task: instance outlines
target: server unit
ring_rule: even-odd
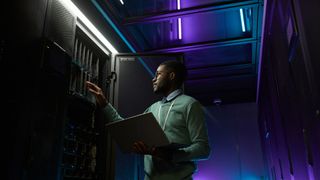
[[[86,80],[97,84],[106,90],[107,64],[110,60],[110,57],[100,50],[80,28],[76,28],[76,32],[73,57],[70,68],[70,76],[68,88],[68,92],[66,114],[66,120],[63,141],[63,152],[61,165],[62,173],[62,179],[98,179],[103,176],[106,162],[105,157],[107,151],[104,146],[106,140],[107,142],[106,133],[104,130],[105,119],[99,116],[96,111],[96,106],[94,96],[87,91],[85,84]],[[104,168],[101,168],[97,166],[103,166]]]
[[[63,127],[62,125],[63,132],[56,132],[62,134],[61,144],[58,144],[61,148],[58,165],[58,178],[62,180],[99,179],[106,179],[107,173],[106,168],[108,151],[107,146],[108,140],[104,125],[107,121],[98,113],[93,95],[87,91],[85,82],[90,81],[102,87],[106,95],[108,94],[107,79],[108,70],[110,69],[110,53],[107,49],[101,48],[100,42],[90,31],[83,22],[66,9],[59,1],[51,1],[48,5],[48,11],[45,32],[45,37],[56,43],[65,53],[69,55],[71,60],[68,65],[68,81],[66,95],[64,116],[62,117]],[[64,67],[57,67],[61,69]]]

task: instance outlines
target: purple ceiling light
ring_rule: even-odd
[[[181,41],[182,37],[182,31],[181,18],[178,18],[178,39],[180,39]],[[177,0],[177,9],[180,10],[181,6],[180,0]]]
[[[315,180],[314,171],[313,170],[313,166],[309,164],[308,165],[308,171],[309,179],[311,180]]]

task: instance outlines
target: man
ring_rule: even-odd
[[[196,161],[199,160],[208,158],[211,150],[209,145],[207,131],[204,114],[201,104],[193,98],[182,93],[181,87],[186,77],[187,72],[185,66],[181,63],[177,61],[166,61],[161,63],[157,69],[156,74],[152,81],[154,93],[160,93],[164,96],[162,100],[151,105],[145,112],[152,112],[155,117],[164,131],[170,142],[189,145],[188,146],[175,149],[169,149],[148,147],[142,142],[138,142],[134,143],[133,148],[136,153],[144,154],[145,178],[147,180],[171,180],[192,179],[192,175],[196,170]],[[98,105],[102,107],[107,118],[113,121],[120,120],[122,119],[115,109],[108,103],[100,88],[94,84],[87,82],[87,89],[95,95]]]

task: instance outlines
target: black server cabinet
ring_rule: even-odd
[[[36,99],[32,103],[34,107],[32,112],[33,116],[32,129],[30,136],[29,149],[26,162],[26,179],[58,179],[60,171],[59,166],[62,154],[61,147],[65,121],[65,112],[67,99],[68,85],[70,70],[71,57],[56,43],[45,39],[42,44],[42,56],[39,69],[36,88],[38,94]]]
[[[88,81],[95,83],[102,87],[107,96],[107,83],[106,85],[108,66],[110,69],[110,57],[107,55],[92,42],[80,28],[77,27],[74,48],[73,59],[71,63],[70,74],[70,79],[68,87],[68,91],[65,128],[63,139],[63,150],[61,166],[62,171],[61,176],[61,180],[99,179],[104,180],[106,177],[106,166],[107,160],[106,158],[108,153],[106,144],[108,140],[104,126],[107,121],[101,115],[96,106],[94,96],[85,88],[85,82]]]
[[[122,117],[128,117],[142,113],[154,102],[162,97],[153,93],[152,84],[152,80],[156,71],[158,66],[164,61],[169,60],[175,60],[183,62],[184,58],[182,53],[160,53],[162,54],[140,53],[133,54],[127,53],[122,53],[116,55],[113,61],[114,80],[110,91],[111,97],[110,99],[114,106]],[[143,169],[143,160],[141,156],[122,153],[119,148],[115,148],[115,156],[116,160],[115,165],[115,179],[130,179],[134,180],[143,179],[144,174]]]
[[[71,179],[75,180],[86,179],[107,180],[107,171],[108,141],[104,126],[105,122],[95,106],[94,98],[86,91],[84,81],[89,80],[98,84],[108,95],[108,88],[106,82],[107,75],[110,68],[110,52],[102,51],[77,25],[77,18],[57,0],[26,0],[28,1],[11,2],[1,8],[8,8],[8,15],[0,17],[4,20],[4,32],[1,31],[0,50],[1,77],[3,84],[1,91],[1,103],[4,107],[1,111],[1,118],[4,122],[2,129],[6,153],[5,166],[5,179],[16,180],[66,180]]]
[[[136,115],[138,113],[142,113],[147,107],[160,98],[159,96],[154,94],[152,88],[152,79],[153,79],[158,66],[163,62],[169,60],[174,60],[184,62],[183,53],[163,53],[159,54],[147,53],[137,53],[135,54],[125,53],[116,54],[113,65],[114,71],[116,75],[116,80],[112,87],[112,92],[113,102],[115,106],[119,111],[119,113],[125,117]],[[130,90],[130,93],[127,91]]]
[[[90,32],[82,22],[59,1],[55,0],[49,0],[45,24],[44,35],[50,41],[55,43],[65,53],[69,55],[70,59],[67,69],[68,69],[66,76],[68,79],[66,87],[64,102],[59,105],[64,107],[60,121],[63,123],[61,128],[52,133],[61,138],[60,142],[54,145],[60,148],[56,170],[56,179],[63,180],[80,180],[84,179],[91,180],[103,180],[107,179],[107,160],[108,152],[107,148],[108,138],[104,128],[105,120],[101,115],[96,106],[94,97],[86,90],[85,82],[90,81],[97,84],[102,88],[106,95],[108,94],[108,88],[106,82],[108,71],[110,68],[110,52],[103,51],[93,40],[94,35],[88,35]],[[58,70],[64,68],[59,66]]]
[[[37,81],[38,98],[33,100],[33,119],[25,165],[25,173],[24,178],[33,180],[42,179],[77,180],[85,179],[92,180],[105,180],[107,176],[106,172],[107,158],[108,153],[107,146],[107,133],[104,127],[106,121],[96,107],[94,97],[85,89],[85,81],[90,81],[99,85],[107,95],[108,89],[106,82],[108,67],[110,68],[110,57],[103,52],[77,27],[75,37],[75,49],[72,57],[57,43],[46,38],[42,41],[42,56]]]

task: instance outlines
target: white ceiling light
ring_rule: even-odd
[[[99,31],[91,22],[77,7],[71,0],[59,0],[61,3],[63,5],[73,14],[77,16],[90,31],[105,45],[112,54],[117,54],[118,52],[113,46]]]

